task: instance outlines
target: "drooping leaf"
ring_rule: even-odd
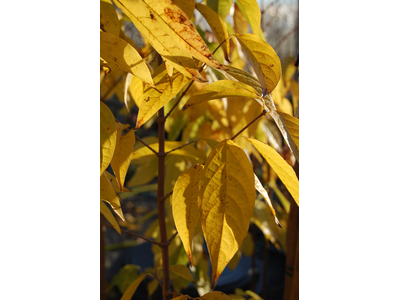
[[[212,83],[195,93],[191,97],[182,108],[183,110],[193,105],[212,100],[225,98],[226,97],[246,97],[254,99],[259,97],[256,90],[250,86],[246,84],[240,82],[229,80],[219,80]]]
[[[281,64],[278,56],[274,50],[269,44],[264,41],[259,37],[253,34],[235,34],[242,47],[242,50],[246,53],[254,68],[254,70],[259,80],[264,92],[264,94],[268,94],[272,92],[278,83],[281,76]]]
[[[171,0],[171,1],[182,9],[189,18],[191,18],[194,12],[195,8],[195,0]]]
[[[283,120],[284,123],[298,149],[299,149],[299,119],[292,116],[283,112],[279,111],[277,111]]]
[[[189,79],[178,72],[174,72],[174,76],[170,78],[168,75],[164,65],[162,65],[154,72],[154,80],[157,90],[148,86],[144,91],[143,98],[139,111],[138,118],[135,130],[139,128],[155,114],[162,107],[172,99],[185,85],[189,80]]]
[[[235,1],[234,6],[234,17],[233,15],[234,22],[234,26],[235,32],[240,34],[244,34],[248,33],[248,26],[246,18],[239,7],[237,3]]]
[[[115,219],[112,213],[107,206],[101,199],[100,201],[100,211],[104,216],[110,223],[119,234],[121,234],[121,231],[117,221]]]
[[[142,281],[147,275],[147,273],[146,273],[137,278],[126,290],[121,299],[122,300],[131,300],[132,297],[136,291],[138,287]]]
[[[256,175],[254,173],[255,181],[255,187],[258,192],[263,196],[267,203],[275,219],[276,224],[280,227],[282,227],[276,215],[276,213],[271,201],[269,197],[268,193],[263,186]]]
[[[194,283],[195,282],[193,276],[186,265],[170,265],[170,271],[171,271],[180,276]]]
[[[226,40],[227,38],[228,40],[228,34],[225,23],[223,21],[215,11],[206,5],[200,4],[201,3],[196,3],[196,8],[201,14],[205,19],[209,25],[218,41],[220,44]],[[229,60],[229,43],[227,40],[221,47],[224,53],[225,58],[228,62]]]
[[[288,190],[294,199],[299,206],[299,181],[293,169],[273,148],[266,144],[258,140],[249,138],[248,140],[252,143],[255,147],[266,160],[271,167],[276,173]]]
[[[202,296],[200,299],[205,300],[230,300],[229,296],[223,293],[224,292],[216,291],[212,291]]]
[[[125,221],[121,207],[120,197],[119,196],[113,187],[110,181],[107,176],[107,172],[106,172],[101,175],[100,180],[100,199],[109,203],[116,214],[120,217],[122,221]]]
[[[204,177],[202,180],[200,192],[200,206],[202,228],[209,252],[212,269],[212,277],[211,288],[213,290],[219,277],[226,266],[238,249],[247,233],[254,206],[255,197],[254,178],[252,166],[244,151],[232,141],[228,140],[224,140],[215,146],[210,153],[205,163],[204,172]]]
[[[171,152],[167,155],[181,155],[193,158],[200,162],[206,161],[206,157],[204,152],[195,148],[191,144]],[[132,163],[140,162],[143,163],[152,159],[155,155],[151,150],[146,147],[143,147],[133,152],[132,157]],[[170,141],[165,141],[165,152],[167,152],[177,148],[186,145],[182,142]],[[156,151],[160,150],[159,149],[158,143],[153,143],[155,144],[148,145]]]
[[[111,162],[115,150],[117,135],[115,117],[107,106],[107,105],[100,101],[100,177]]]
[[[247,15],[249,23],[252,29],[254,34],[259,37],[260,26],[261,22],[261,13],[257,0],[238,0],[241,5],[245,11]]]
[[[228,79],[232,80],[236,80],[242,83],[244,83],[252,87],[256,90],[258,94],[262,95],[262,88],[260,83],[256,77],[245,71],[228,65],[223,65],[228,69],[223,73]]]
[[[208,6],[216,12],[221,18],[221,19],[225,20],[226,16],[228,15],[232,5],[233,0],[208,0],[207,2],[207,6]]]
[[[145,82],[148,86],[154,86],[153,80],[151,76],[150,72],[145,62],[137,51],[129,44],[124,40],[109,33],[104,32],[100,32],[100,53],[102,58],[105,59],[112,69],[116,68],[132,74],[138,77]]]
[[[110,0],[100,0],[100,27],[104,29],[105,31],[118,37],[120,33],[120,23],[116,12],[115,9]]]
[[[145,36],[160,55],[165,59],[169,60],[172,65],[180,72],[189,77],[193,75],[192,79],[197,80],[201,82],[205,81],[199,73],[196,64],[192,58],[194,57],[212,67],[219,69],[225,69],[213,56],[203,40],[191,22],[189,18],[179,7],[168,0],[150,1],[152,0],[116,0],[115,3],[132,21],[140,32]]]
[[[194,232],[199,220],[200,216],[198,205],[198,201],[200,184],[200,180],[204,167],[203,165],[195,165],[194,167],[190,168],[181,174],[175,184],[173,191],[171,204],[172,204],[174,222],[185,250],[187,254],[190,264],[192,264],[192,243]]]
[[[131,130],[126,134],[122,136],[122,130],[125,128],[119,124],[119,130],[117,130],[117,141],[114,155],[111,164],[112,168],[120,186],[120,189],[123,190],[123,186],[124,184],[127,171],[130,164],[131,156],[135,142],[135,134],[133,130]]]

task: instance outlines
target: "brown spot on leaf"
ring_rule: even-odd
[[[154,16],[151,12],[150,14],[150,18],[153,20],[154,20]]]
[[[170,8],[166,7],[165,9],[164,7],[164,12],[167,14],[171,13],[172,11]]]
[[[186,20],[186,18],[182,15],[180,15],[179,20],[180,23],[184,23]]]
[[[270,67],[274,67],[274,64],[270,64]]]

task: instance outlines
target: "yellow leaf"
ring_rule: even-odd
[[[254,34],[259,37],[260,26],[261,20],[261,12],[257,2],[257,0],[238,0],[241,5],[245,11],[247,15],[249,23],[252,29]]]
[[[228,34],[225,23],[223,21],[216,12],[209,7],[205,5],[198,3],[196,3],[196,8],[201,14],[205,19],[209,25],[218,41],[220,44],[226,40],[227,38],[228,40]],[[224,52],[225,59],[229,62],[229,41],[226,41],[221,47]]]
[[[190,265],[192,265],[192,242],[196,226],[200,217],[200,214],[198,206],[198,200],[200,184],[200,180],[204,167],[203,165],[195,165],[195,166],[183,172],[179,177],[174,187],[173,191],[171,204],[172,204],[174,222],[185,250],[188,256]]]
[[[283,120],[284,123],[298,149],[299,149],[299,119],[289,115],[283,112],[279,111],[277,111]]]
[[[114,116],[106,104],[100,102],[100,176],[101,176],[110,163],[112,159],[115,150],[117,134],[116,128],[116,124]]]
[[[149,161],[140,164],[137,168],[134,175],[132,177],[127,184],[128,187],[134,187],[146,184],[150,182],[157,174],[158,168],[158,160],[156,156],[154,154],[154,158],[153,158]]]
[[[230,270],[234,270],[237,266],[241,258],[242,254],[243,253],[239,250],[238,250],[230,261],[229,260],[228,266]]]
[[[172,0],[172,2],[181,8],[189,18],[191,18],[194,12],[195,6],[195,0]]]
[[[222,292],[218,291],[212,291],[214,292],[210,292],[202,296],[200,299],[207,300],[230,300],[229,296],[228,296]]]
[[[182,108],[183,110],[193,105],[212,100],[225,98],[226,97],[240,96],[254,99],[259,97],[255,89],[248,85],[240,82],[229,80],[219,80],[212,83],[195,93],[191,97]]]
[[[281,64],[278,56],[274,50],[269,44],[264,41],[259,37],[253,34],[235,34],[242,47],[242,50],[246,53],[254,68],[256,74],[265,93],[263,94],[268,94],[272,92],[278,83],[281,76]]]
[[[256,175],[254,173],[255,181],[255,187],[258,192],[263,196],[267,203],[275,219],[276,224],[280,227],[282,227],[276,215],[275,209],[274,209],[271,201],[269,197],[268,193],[263,186]]]
[[[271,167],[277,174],[292,196],[297,204],[299,205],[299,181],[293,169],[273,148],[266,144],[258,140],[249,138],[249,140],[266,160]]]
[[[194,158],[197,161],[202,162],[206,160],[206,157],[204,152],[195,148],[190,145],[184,147],[171,152],[167,155],[181,155]],[[133,152],[132,157],[132,163],[143,163],[151,160],[155,155],[151,150],[146,147],[143,147]],[[165,153],[174,149],[185,145],[185,143],[179,142],[165,141]],[[149,145],[153,149],[158,152],[159,148],[157,143]]]
[[[136,76],[132,76],[130,85],[129,86],[129,92],[135,103],[139,109],[143,100],[144,86],[144,82],[137,77]],[[133,104],[129,103],[126,103],[128,111],[131,111]]]
[[[207,0],[207,6],[209,6],[211,8],[224,20],[229,13],[230,10],[232,5],[233,0]]]
[[[242,12],[237,4],[238,3],[234,3],[234,17],[233,15],[234,22],[234,26],[235,32],[240,34],[244,34],[248,33],[248,26],[246,18]]]
[[[120,32],[120,25],[118,17],[114,7],[111,2],[110,0],[101,0],[100,3],[100,25],[104,30],[104,31],[114,35],[115,36],[119,36]]]
[[[254,252],[255,245],[253,239],[252,235],[248,232],[241,246],[242,252],[243,252],[245,256],[251,256]]]
[[[124,127],[120,127],[121,129],[117,131],[118,135],[117,136],[117,141],[114,155],[111,164],[112,168],[117,179],[121,190],[123,190],[123,187],[127,171],[130,164],[131,156],[132,151],[133,153],[133,147],[135,143],[135,134],[133,130],[131,130],[123,136],[121,134]]]
[[[232,141],[228,140],[224,140],[215,146],[210,153],[205,163],[204,172],[204,177],[202,180],[200,192],[200,206],[202,227],[209,252],[212,269],[212,277],[211,288],[213,290],[219,277],[226,266],[238,249],[247,233],[254,206],[255,198],[254,178],[252,166],[244,151]]]
[[[171,299],[174,300],[184,300],[189,299],[187,295],[181,295],[179,296]],[[191,297],[190,299],[192,299]]]
[[[152,77],[148,68],[145,62],[137,51],[129,44],[124,40],[111,34],[104,32],[100,32],[100,53],[102,58],[105,59],[112,69],[116,68],[132,74],[138,77],[150,86],[154,86]]]
[[[100,201],[100,211],[104,216],[110,223],[119,234],[121,234],[121,231],[117,221],[115,219],[112,213],[103,201]]]
[[[100,199],[109,203],[116,214],[120,217],[122,221],[125,221],[122,211],[121,206],[120,198],[119,196],[114,189],[107,175],[107,171],[101,175],[100,180]]]
[[[131,300],[132,298],[132,297],[136,291],[136,290],[142,281],[147,275],[147,274],[148,273],[144,274],[139,277],[127,288],[122,297],[121,300]]]
[[[256,77],[245,71],[228,65],[224,65],[227,69],[224,74],[228,79],[232,80],[236,80],[242,83],[244,83],[252,87],[256,90],[258,94],[262,94],[262,88],[260,83]]]
[[[162,107],[172,99],[185,85],[189,80],[189,79],[178,72],[174,72],[174,75],[170,78],[168,75],[164,65],[162,65],[154,72],[154,80],[156,89],[148,87],[145,90],[143,96],[143,101],[141,104],[139,111],[138,118],[135,130],[139,128],[155,114]]]
[[[187,16],[178,6],[167,0],[163,0],[150,2],[149,0],[116,0],[115,3],[132,21],[136,27],[148,40],[155,49],[164,59],[168,59],[173,66],[175,68],[184,75],[201,82],[205,81],[197,70],[198,67],[192,57],[193,56],[213,67],[224,69],[222,65],[216,61],[200,36]]]
[[[278,237],[277,231],[277,228],[275,224],[270,224],[268,221],[268,217],[271,216],[272,218],[270,211],[267,207],[264,201],[258,200],[256,200],[255,205],[254,212],[251,221],[261,230],[263,234],[265,239],[271,241],[274,245],[277,241]]]
[[[170,265],[170,271],[171,271],[180,276],[194,283],[195,282],[193,276],[186,265]]]

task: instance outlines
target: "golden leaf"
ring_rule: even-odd
[[[183,110],[193,105],[201,103],[207,101],[229,97],[238,96],[252,98],[252,99],[256,98],[258,99],[259,97],[255,89],[248,85],[240,82],[229,80],[219,80],[212,83],[195,93],[191,97],[182,108]]]
[[[248,18],[249,23],[252,29],[254,34],[259,37],[261,18],[261,13],[257,0],[238,0],[241,5],[246,13]]]
[[[142,101],[143,103],[144,84],[142,80],[135,76],[132,76],[131,81],[129,87],[129,92],[131,96],[131,97],[138,108],[140,108]],[[133,104],[129,102],[129,103],[126,104],[128,111],[131,111]]]
[[[110,163],[112,159],[115,150],[117,134],[116,128],[116,124],[114,116],[106,104],[100,102],[100,176],[101,176]]]
[[[248,139],[265,159],[271,167],[276,173],[288,190],[294,199],[299,206],[299,181],[293,169],[273,148],[266,144],[258,140],[249,138]]]
[[[121,207],[120,197],[119,196],[116,192],[111,183],[107,175],[112,175],[107,172],[107,171],[101,175],[100,180],[100,199],[109,203],[116,214],[120,217],[122,221],[125,221]]]
[[[135,143],[135,134],[133,130],[130,130],[126,135],[122,136],[122,130],[130,125],[123,125],[119,123],[117,125],[117,141],[115,151],[113,158],[111,162],[111,166],[118,181],[121,190],[123,190],[123,187],[127,171],[130,164],[131,156],[133,152],[133,147]]]
[[[166,104],[176,95],[177,95],[189,80],[189,79],[178,72],[174,72],[174,75],[170,78],[168,75],[164,65],[160,65],[156,70],[154,74],[154,80],[156,89],[148,87],[144,90],[143,100],[140,106],[137,122],[135,129],[136,130],[139,128],[155,114],[162,107]]]
[[[173,213],[174,222],[185,250],[189,259],[189,262],[192,266],[192,242],[195,229],[200,217],[200,214],[198,206],[198,202],[200,183],[200,179],[202,175],[204,167],[203,165],[196,165],[183,172],[179,177],[174,187],[171,201]]]
[[[208,0],[207,2],[207,6],[208,6],[214,10],[224,21],[227,15],[228,15],[232,5],[233,0]]]
[[[202,228],[209,252],[212,269],[212,275],[211,288],[213,290],[219,277],[226,266],[238,249],[247,233],[254,206],[255,198],[254,178],[252,166],[244,151],[231,140],[224,140],[215,146],[210,153],[205,163],[204,172],[204,177],[201,182],[200,197],[200,207]]]
[[[258,192],[263,196],[267,203],[275,219],[276,224],[280,227],[282,227],[276,215],[276,213],[271,201],[269,197],[268,193],[263,186],[256,175],[254,173],[255,181],[255,187]]]
[[[281,64],[278,56],[274,50],[269,44],[264,41],[259,37],[253,34],[235,34],[242,47],[242,50],[246,53],[254,68],[256,74],[265,93],[263,94],[268,94],[272,92],[278,83],[281,76]]]
[[[138,77],[150,86],[154,86],[153,80],[151,76],[150,72],[145,62],[137,51],[129,44],[124,40],[111,34],[104,32],[100,32],[100,53],[102,58],[105,59],[112,69],[120,69],[124,71],[132,74]]]
[[[223,42],[228,38],[228,34],[225,23],[223,21],[216,12],[209,7],[200,3],[196,3],[195,6],[196,8],[206,20],[213,32],[215,36],[220,44],[224,42],[224,43],[221,47],[224,53],[225,60],[229,61],[229,41]]]
[[[139,277],[127,288],[122,297],[121,300],[131,300],[132,298],[132,297],[136,291],[136,290],[142,281],[147,275],[147,274],[148,273],[144,274]]]
[[[119,234],[121,234],[121,231],[117,221],[115,219],[112,213],[104,202],[100,200],[100,211],[104,216],[110,223]]]
[[[115,36],[119,36],[120,32],[120,23],[116,12],[115,9],[110,0],[101,0],[100,3],[100,27],[103,28],[105,32],[112,34]]]
[[[283,120],[284,123],[298,149],[299,149],[299,119],[292,116],[283,112],[279,111],[277,111]]]
[[[195,8],[195,0],[172,0],[172,2],[182,9],[189,18],[191,18],[194,12]]]
[[[186,265],[169,265],[170,271],[171,271],[180,276],[194,283],[195,282],[193,276],[190,271]]]
[[[238,3],[234,3],[234,17],[233,15],[234,22],[234,26],[235,32],[240,34],[244,34],[248,33],[248,26],[246,18],[237,4]]]

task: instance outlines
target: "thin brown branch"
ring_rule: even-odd
[[[181,100],[186,94],[189,89],[192,85],[194,81],[192,80],[187,87],[182,93],[177,101],[167,114],[164,119],[165,120],[170,116],[173,111],[179,104]]]
[[[168,239],[168,245],[170,245],[170,244],[175,237],[177,236],[178,232],[177,230],[171,237],[172,238]]]
[[[157,280],[158,283],[161,288],[162,288],[162,285],[158,277],[155,275],[149,273],[147,274]]]
[[[129,235],[134,236],[138,238],[140,238],[151,243],[158,245],[161,247],[161,243],[157,242],[153,240],[140,235],[130,231],[126,230],[125,230],[121,228],[121,232],[123,232]],[[112,225],[105,222],[102,222],[100,223],[111,228],[115,228]]]
[[[260,118],[266,114],[267,114],[267,111],[264,109],[256,118],[249,123],[243,128],[235,135],[230,139],[233,140],[241,133],[245,130],[251,125],[255,122]]]
[[[300,25],[296,25],[295,27],[282,38],[275,47],[274,46],[275,51],[279,48],[288,37],[298,30],[299,26]]]
[[[178,147],[169,151],[165,153],[166,155],[172,152],[182,148],[197,141],[197,140],[193,141],[192,141],[188,143]]]
[[[160,201],[164,201],[173,194],[173,191],[172,191],[167,194],[162,198],[161,199]]]
[[[152,148],[150,146],[137,136],[136,135],[136,139],[140,142],[145,146],[151,150],[154,154],[158,156],[158,152],[156,151]]]

